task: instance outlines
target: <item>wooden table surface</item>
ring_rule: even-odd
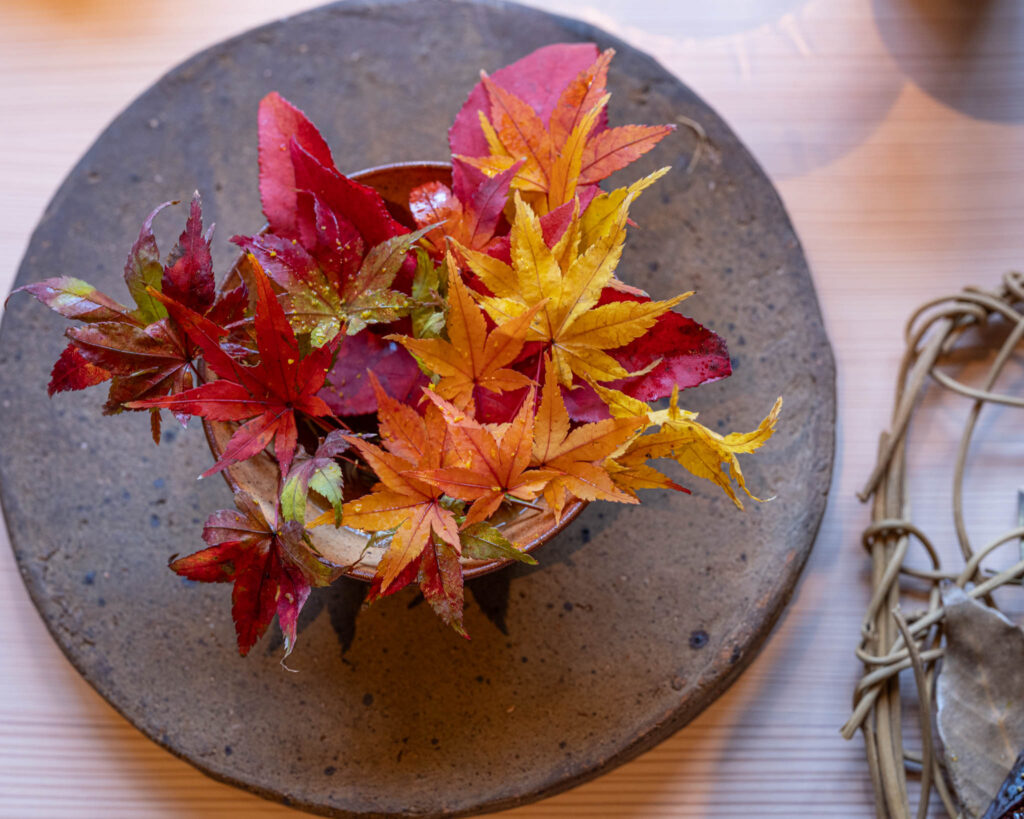
[[[656,56],[722,113],[774,178],[805,245],[838,361],[840,418],[833,492],[817,544],[793,601],[763,652],[728,693],[683,731],[630,764],[562,795],[507,814],[524,817],[874,816],[860,739],[845,743],[838,735],[859,670],[852,654],[868,595],[866,561],[858,539],[869,512],[853,496],[871,469],[878,434],[887,424],[903,320],[917,304],[970,283],[994,286],[1005,269],[1024,267],[1024,4],[1009,0],[595,0],[589,3],[535,0],[536,5],[594,22]],[[206,45],[255,25],[311,6],[307,0],[176,0],[2,0],[0,21],[0,290],[7,291],[33,226],[62,178],[111,118],[167,69]],[[9,549],[0,549],[0,817],[284,817],[298,814],[214,782],[148,741],[110,708],[76,673],[52,642],[23,587]],[[931,523],[944,515],[949,481],[938,476],[953,447],[947,440],[962,414],[948,407],[920,426],[921,456],[912,461],[912,475],[923,488],[914,508]],[[970,522],[983,536],[1014,524],[1021,459],[1004,459],[999,481],[969,494]],[[988,451],[1004,455],[1021,427],[997,416],[986,429],[997,441]],[[1023,367],[1010,377],[1024,384]]]

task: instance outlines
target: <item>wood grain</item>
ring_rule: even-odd
[[[795,600],[762,655],[724,697],[686,729],[633,763],[561,796],[511,813],[526,817],[873,816],[871,794],[859,741],[845,743],[838,735],[859,670],[852,653],[867,592],[867,562],[858,541],[868,514],[853,495],[870,471],[878,433],[887,422],[904,317],[919,303],[969,284],[994,285],[1003,270],[1024,264],[1024,8],[1010,0],[974,4],[945,0],[780,0],[718,3],[603,0],[591,3],[543,3],[546,8],[586,18],[659,57],[728,119],[776,181],[805,245],[839,363],[840,455],[828,514]],[[117,3],[106,0],[7,0],[0,11],[0,244],[0,281],[7,290],[30,232],[60,180],[111,118],[164,71],[203,46],[311,3],[285,0],[233,3],[223,0]],[[0,548],[0,635],[6,647],[0,667],[0,817],[289,817],[296,814],[213,782],[145,740],[82,682],[46,634],[5,548]],[[982,537],[1013,524],[1021,448],[1007,436],[1012,416],[996,415],[984,432],[998,442],[983,451],[1003,457],[1001,481],[986,479],[968,497],[970,523]],[[927,521],[943,518],[947,483],[940,474],[954,448],[945,438],[958,425],[941,406],[915,429],[915,512]]]

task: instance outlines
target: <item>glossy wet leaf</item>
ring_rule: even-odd
[[[50,381],[48,387],[48,394],[52,397],[55,393],[75,390],[79,390],[109,380],[113,375],[107,370],[93,364],[84,357],[74,344],[69,344],[64,350],[52,369]]]
[[[421,388],[429,383],[410,353],[396,342],[385,340],[370,328],[352,336],[341,336],[335,361],[327,376],[325,386],[318,394],[336,415],[343,417],[371,413],[377,410],[376,396],[367,374],[372,372],[384,387],[386,393],[403,402],[418,400]]]
[[[286,237],[295,238],[298,234],[298,199],[296,179],[291,154],[291,143],[296,142],[324,166],[333,167],[333,160],[329,147],[319,132],[300,109],[293,105],[276,92],[272,92],[261,100],[258,115],[259,152],[259,186],[263,209],[272,231]]]
[[[159,249],[151,226],[156,215],[172,203],[166,202],[154,209],[146,219],[136,241],[132,247],[125,265],[124,278],[130,293],[137,306],[134,315],[142,324],[150,324],[164,317],[168,314],[162,303],[147,292],[148,288],[161,289],[165,270],[161,263]],[[188,220],[192,221],[191,212]]]
[[[412,329],[412,337],[417,338],[435,338],[441,336],[445,328],[444,302],[441,293],[441,274],[439,268],[424,250],[417,249],[417,266],[412,285],[411,292],[414,306],[410,314]]]
[[[186,226],[170,255],[163,274],[161,292],[167,297],[175,300],[196,312],[205,314],[213,304],[215,296],[215,286],[210,241],[213,230],[212,224],[204,234],[201,201],[198,191],[192,200]]]
[[[453,158],[453,183],[451,188],[438,181],[428,183],[412,190],[410,194],[410,209],[419,228],[438,225],[427,233],[427,240],[435,256],[439,258],[445,254],[445,238],[449,237],[464,246],[475,250],[486,251],[495,241],[501,224],[513,178],[522,163],[517,161],[507,170],[490,177],[479,169],[457,158]]]

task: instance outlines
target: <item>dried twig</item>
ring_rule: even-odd
[[[907,348],[900,366],[891,431],[881,435],[878,462],[860,496],[863,501],[873,498],[872,524],[864,531],[863,541],[872,561],[872,596],[862,624],[862,639],[856,653],[866,670],[855,690],[853,713],[841,732],[849,740],[859,729],[864,735],[869,770],[876,794],[876,811],[880,819],[910,819],[906,772],[908,764],[922,770],[916,816],[925,817],[933,788],[951,817],[959,816],[956,803],[947,786],[932,735],[933,698],[936,664],[943,654],[943,617],[940,589],[942,583],[975,584],[967,593],[995,606],[990,593],[1002,585],[1022,583],[1024,559],[1000,573],[984,570],[980,562],[996,549],[1009,542],[1024,543],[1024,525],[974,551],[963,520],[963,481],[970,445],[981,410],[988,403],[1014,407],[1024,406],[1024,398],[992,391],[1001,372],[1024,338],[1024,273],[1007,273],[996,292],[967,288],[957,295],[928,302],[912,315],[906,327]],[[930,383],[964,396],[973,402],[959,445],[953,480],[953,520],[964,565],[957,570],[946,569],[927,534],[910,520],[905,467],[907,432],[917,403]],[[1011,327],[979,389],[965,385],[937,368],[954,349],[965,330],[984,325],[997,316]],[[915,753],[903,747],[899,674],[911,669],[917,685],[922,752]],[[906,619],[899,609],[902,576],[930,583],[926,610]],[[913,545],[923,549],[933,567],[925,570],[904,566],[907,555]]]

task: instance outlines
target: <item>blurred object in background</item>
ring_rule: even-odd
[[[1009,123],[1024,122],[1024,17],[1020,15],[1021,0],[872,0],[878,30],[901,70],[925,91],[943,103],[974,118]]]

